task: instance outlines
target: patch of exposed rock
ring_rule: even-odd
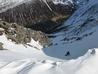
[[[49,42],[48,38],[45,34],[40,31],[30,30],[32,29],[26,28],[15,23],[8,23],[4,21],[0,20],[0,35],[1,35],[5,34],[7,38],[8,39],[9,39],[16,43],[17,44],[21,44],[26,45],[26,44],[31,42],[31,39],[34,39],[35,41],[39,41],[40,44],[43,45],[47,44]],[[0,48],[2,48],[2,44],[0,42]]]
[[[3,43],[0,42],[0,50],[3,50]]]

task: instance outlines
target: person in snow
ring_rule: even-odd
[[[66,56],[70,56],[70,52],[68,50],[65,55]]]

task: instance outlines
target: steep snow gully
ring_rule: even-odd
[[[75,10],[74,14],[61,26],[57,28],[61,30],[58,32],[50,35],[55,36],[55,38],[51,38],[51,43],[53,44],[49,47],[45,48],[42,49],[42,46],[37,42],[32,39],[31,43],[29,44],[37,46],[42,50],[37,50],[34,48],[29,47],[25,48],[23,45],[19,45],[15,44],[9,40],[8,41],[5,35],[1,36],[0,37],[0,42],[2,42],[5,49],[6,48],[10,50],[5,50],[1,51],[0,49],[0,74],[42,74],[40,73],[45,74],[98,74],[98,34],[98,1],[96,0],[82,0],[84,1],[78,0],[73,0],[77,5],[78,6],[76,12]],[[12,1],[6,4],[8,4],[14,1],[16,3],[20,4],[19,3],[23,2],[26,0],[19,0],[21,1],[18,3],[18,2],[17,0],[9,0]],[[2,6],[3,1],[7,2],[7,0],[3,0],[1,1],[0,2],[0,6]],[[61,0],[59,0],[59,3],[62,3]],[[54,2],[57,4],[58,4],[58,2]],[[0,7],[0,11],[2,10]]]

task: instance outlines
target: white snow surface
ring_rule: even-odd
[[[43,49],[50,53],[51,50],[51,55],[54,54],[58,57],[60,57],[64,60],[57,59],[54,57],[48,56],[44,54],[41,50],[38,50],[32,47],[33,48],[29,47],[25,48],[25,47],[21,45],[17,45],[6,39],[5,35],[1,36],[0,37],[0,42],[3,42],[5,48],[9,49],[10,50],[6,50],[0,51],[0,74],[41,74],[39,73],[46,74],[98,74],[98,56],[98,48],[96,47],[98,43],[98,27],[94,27],[96,28],[93,28],[94,32],[94,34],[86,38],[81,41],[78,41],[70,45],[69,46],[70,52],[73,53],[69,56],[65,57],[63,53],[64,49],[68,50],[67,49],[66,45],[64,46],[61,45],[57,47],[52,47],[49,49]],[[94,47],[90,49],[83,55],[82,56],[79,54],[86,50],[83,48],[89,49],[87,48],[91,46],[91,47],[94,46]],[[33,39],[31,43],[33,45],[39,44],[37,43]],[[81,56],[80,57],[77,58],[75,59],[74,60],[73,55],[75,58],[77,54]],[[43,48],[39,45],[36,45],[40,47],[37,47],[41,49]],[[67,57],[73,57],[69,60],[66,60],[69,58]]]
[[[59,4],[68,5],[70,3],[68,2],[73,3],[73,0],[53,0],[54,5],[55,4]]]
[[[14,45],[11,47],[8,48],[10,48],[14,47],[19,46],[19,48],[12,48],[14,49],[0,51],[0,74],[41,74],[39,73],[46,74],[98,74],[98,62],[97,64],[98,60],[98,50],[97,48],[89,49],[85,55],[81,56],[80,57],[76,59],[66,60],[53,60],[56,58],[52,58],[51,60],[51,57],[44,55],[44,53],[40,50],[35,50],[33,47],[32,49],[28,48],[27,49],[20,45]],[[97,43],[98,45],[98,43],[95,42],[96,40],[94,39],[98,38],[98,31],[97,29],[96,32],[90,37],[89,37],[83,41],[80,42],[85,44],[83,45],[85,45],[87,44],[83,42],[85,41],[85,42],[87,41],[91,39],[93,39],[90,41],[94,41],[96,45]],[[81,52],[82,51],[78,51],[78,53],[75,49],[74,52],[76,52],[76,54]],[[6,49],[6,44],[8,44],[10,46],[10,43],[6,43],[5,45],[4,43],[4,45]],[[61,46],[59,50],[61,50],[61,52],[63,48]],[[58,54],[57,54],[57,56],[63,56]],[[80,44],[79,44],[76,46],[80,46]],[[74,55],[73,55],[71,56],[76,56]],[[0,39],[2,42],[1,38]],[[98,29],[98,27],[96,28]],[[19,51],[20,49],[20,53]],[[54,54],[56,54],[55,52]],[[93,45],[93,42],[92,43]]]
[[[65,23],[62,27],[66,26],[64,25],[69,25],[70,27],[70,28],[65,34],[65,31],[61,31],[61,32],[54,34],[59,36],[53,39],[53,44],[58,43],[58,45],[51,46],[47,48],[43,48],[40,44],[32,39],[31,43],[28,43],[34,47],[30,47],[28,46],[26,47],[20,44],[16,44],[10,40],[7,40],[6,36],[5,34],[1,36],[0,37],[0,42],[4,43],[3,47],[9,50],[0,50],[0,74],[42,74],[40,73],[45,74],[98,74],[98,23],[98,16],[97,12],[98,10],[98,1],[96,0],[89,0],[89,2],[78,9]],[[91,32],[93,32],[93,34],[86,37],[81,40],[70,43],[63,44],[63,41],[61,41],[66,35],[66,34],[70,37],[77,36],[77,35],[74,34],[74,29],[76,30],[79,26],[80,25],[84,23],[85,22],[86,22],[86,28],[87,29],[83,29],[83,30],[78,36],[82,36],[83,34],[87,34]],[[65,55],[68,50],[70,53],[70,55],[66,56]],[[90,8],[94,5],[93,9]],[[89,22],[87,22],[85,21],[89,21],[87,20],[90,19]],[[8,0],[4,1],[6,2]],[[0,1],[1,2],[4,0]],[[16,0],[12,0],[14,1]],[[90,21],[91,19],[91,23]],[[37,50],[36,48],[37,46]]]

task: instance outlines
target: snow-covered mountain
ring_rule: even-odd
[[[54,38],[50,38],[51,42],[51,43],[49,46],[49,47],[44,48],[37,42],[32,39],[31,44],[38,47],[38,48],[42,50],[36,50],[36,48],[30,47],[28,45],[26,49],[23,45],[16,44],[7,39],[5,35],[0,36],[0,42],[4,43],[4,48],[8,49],[9,47],[9,50],[0,51],[0,74],[41,74],[39,73],[48,74],[98,74],[98,59],[97,61],[98,57],[98,23],[98,1],[96,0],[73,0],[77,5],[78,6],[76,11],[73,14],[68,20],[64,22],[64,24],[58,27],[57,28],[58,31],[54,32],[56,33],[48,34]],[[64,2],[61,0],[56,0],[56,4]]]

